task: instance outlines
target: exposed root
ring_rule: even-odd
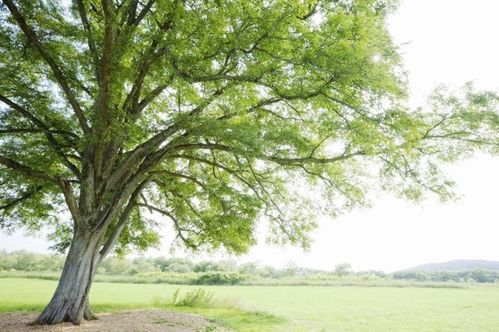
[[[97,315],[93,312],[90,306],[87,301],[85,306],[84,313],[84,319],[89,321],[93,320],[97,320],[98,319]]]

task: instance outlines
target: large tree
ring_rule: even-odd
[[[496,118],[490,108],[497,102],[493,94],[466,92],[461,99],[435,95],[438,112],[405,111],[405,79],[398,54],[386,30],[384,20],[394,4],[381,0],[254,0],[112,0],[36,1],[4,0],[0,12],[0,222],[3,229],[52,227],[57,249],[69,251],[55,295],[35,323],[50,324],[66,321],[77,323],[94,317],[88,304],[89,289],[100,261],[114,250],[121,251],[131,247],[144,248],[158,241],[154,222],[143,217],[154,211],[169,220],[178,240],[189,248],[218,247],[237,253],[244,252],[255,242],[254,231],[257,220],[267,220],[274,241],[308,245],[307,232],[314,227],[312,211],[334,214],[365,203],[364,195],[370,185],[393,189],[416,200],[427,189],[446,198],[448,182],[442,178],[435,163],[437,159],[453,160],[472,145],[495,146],[493,140],[482,139],[494,137]]]

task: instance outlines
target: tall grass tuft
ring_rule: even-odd
[[[179,289],[176,290],[173,295],[171,301],[171,305],[176,306],[199,307],[207,307],[212,305],[213,299],[213,293],[205,290],[201,288],[198,288],[191,291],[186,292],[183,297],[179,297]]]
[[[188,307],[205,307],[213,307],[217,305],[213,302],[213,293],[200,288],[198,288],[191,291],[186,292],[183,296],[180,293],[180,289],[176,289],[172,296],[169,300],[165,300],[160,297],[155,298],[151,303],[155,306],[165,306]]]

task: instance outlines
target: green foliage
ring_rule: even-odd
[[[132,283],[148,283],[194,285],[329,285],[333,286],[350,285],[391,286],[405,287],[409,286],[428,287],[457,287],[461,284],[472,283],[499,283],[499,272],[486,270],[471,270],[454,272],[440,271],[433,272],[417,271],[404,271],[388,274],[378,271],[369,271],[353,272],[350,265],[346,263],[337,265],[332,271],[326,271],[302,268],[292,265],[279,269],[268,266],[262,266],[252,263],[238,265],[233,261],[202,261],[195,263],[187,259],[171,258],[139,258],[129,259],[110,257],[102,262],[97,272],[96,281],[117,283],[121,282]],[[29,253],[24,251],[8,253],[0,251],[0,278],[12,277],[35,278],[50,280],[57,280],[64,263],[63,257]]]
[[[141,216],[140,210],[136,209],[129,215],[129,220],[126,226],[121,233],[118,242],[116,243],[115,252],[118,256],[123,257],[131,251],[142,253],[146,251],[149,247],[158,248],[160,241],[160,237],[156,230],[154,230],[155,222]]]
[[[179,295],[180,289],[177,289],[172,296],[171,305],[176,306],[199,307],[206,307],[212,304],[213,297],[213,293],[201,288],[198,288],[187,292],[182,296]]]
[[[72,2],[4,0],[0,10],[0,226],[5,230],[51,228],[56,250],[67,250],[76,223],[103,234],[105,254],[112,248],[121,256],[132,250],[140,251],[159,243],[156,222],[147,219],[152,213],[159,214],[171,225],[178,242],[193,250],[215,248],[242,254],[255,242],[255,225],[259,219],[268,223],[270,242],[310,246],[308,235],[315,226],[314,215],[333,215],[367,204],[366,193],[374,187],[392,191],[416,201],[429,191],[444,199],[452,198],[451,181],[443,177],[438,165],[466,156],[478,148],[496,154],[498,138],[497,95],[487,92],[476,92],[468,86],[461,95],[437,91],[430,101],[433,109],[409,111],[406,106],[406,79],[398,51],[386,29],[386,16],[396,8],[396,0],[243,1],[125,1],[118,6],[115,1],[97,3],[86,0]]]
[[[0,271],[27,271],[31,272],[36,271],[38,272],[43,271],[53,271],[58,272],[62,269],[64,262],[64,258],[60,256],[53,256],[29,253],[21,251],[19,252],[7,253],[0,251]]]
[[[194,284],[205,285],[233,285],[238,284],[246,279],[244,275],[242,275],[235,273],[208,272],[210,273],[204,273],[202,274],[194,280]]]
[[[425,271],[404,271],[393,273],[392,278],[399,280],[409,280],[421,282],[463,282],[474,283],[472,282],[481,283],[499,283],[499,271],[477,270],[471,270],[469,271],[460,271],[458,272],[442,271],[429,272]]]
[[[166,271],[183,273],[187,272],[194,271],[194,265],[191,261],[187,259],[171,258],[167,259],[163,257],[158,258],[154,259],[154,263],[161,271],[166,272]]]
[[[351,265],[347,263],[343,263],[335,266],[333,273],[338,276],[344,276],[352,273]]]

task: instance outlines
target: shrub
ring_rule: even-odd
[[[243,275],[236,273],[209,272],[201,275],[193,280],[194,284],[203,285],[234,285],[239,283],[247,279]]]

